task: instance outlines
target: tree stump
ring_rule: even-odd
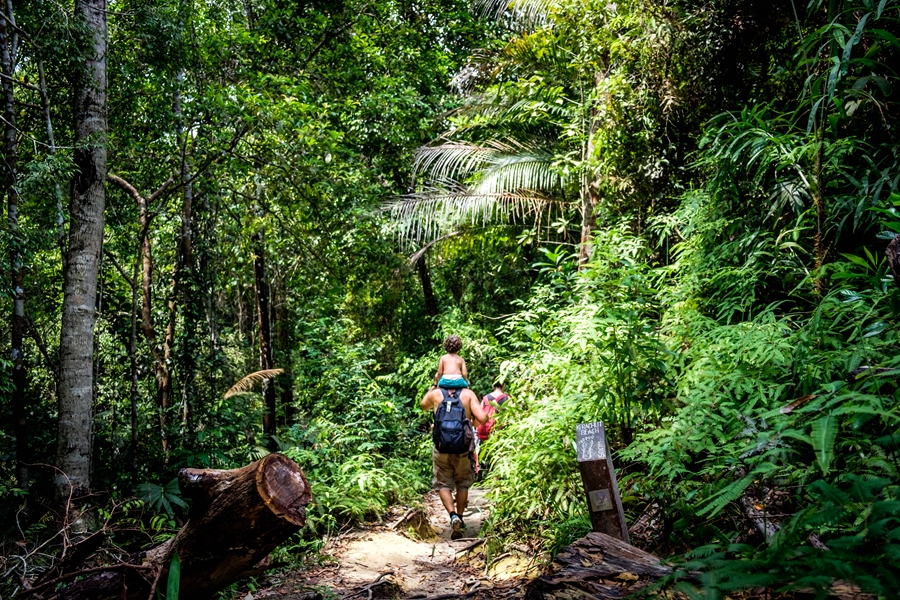
[[[657,557],[606,534],[594,532],[564,548],[556,557],[552,566],[552,572],[536,579],[529,584],[525,596],[526,600],[553,600],[595,598],[600,599],[612,599],[625,598],[656,579],[671,574],[671,568],[660,565]]]
[[[300,467],[284,455],[275,453],[242,468],[231,470],[182,469],[178,474],[181,491],[192,500],[188,522],[174,538],[147,551],[142,558],[142,564],[151,568],[154,573],[162,570],[159,587],[165,590],[166,574],[173,553],[177,552],[181,563],[180,597],[194,599],[206,598],[234,582],[266,570],[268,554],[305,524],[306,507],[311,500],[310,487]],[[150,592],[152,578],[142,577],[133,571],[113,570],[102,572],[71,585],[59,594],[58,600],[139,598],[145,600]]]

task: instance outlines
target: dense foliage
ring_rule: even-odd
[[[512,398],[484,451],[494,503],[488,536],[550,552],[589,530],[575,458],[574,424],[602,419],[610,433],[629,521],[654,513],[659,527],[634,539],[680,565],[667,585],[713,597],[743,588],[814,589],[823,593],[839,578],[885,598],[900,589],[900,421],[898,373],[900,254],[887,245],[900,234],[897,73],[900,56],[900,4],[895,0],[776,2],[749,0],[602,1],[580,0],[326,2],[117,0],[109,14],[109,173],[105,230],[96,315],[91,456],[95,522],[118,523],[116,543],[131,550],[168,534],[186,514],[174,477],[181,466],[233,468],[277,449],[300,463],[314,487],[308,527],[280,551],[299,560],[327,533],[355,520],[379,519],[391,504],[416,502],[430,482],[428,418],[416,409],[433,376],[441,338],[458,333],[477,394],[503,379]],[[0,230],[4,306],[12,307],[14,274],[24,272],[26,428],[17,431],[13,363],[0,357],[0,515],[6,534],[10,590],[55,559],[35,548],[53,534],[55,454],[67,194],[75,166],[70,102],[81,33],[64,6],[43,2],[11,3],[18,56],[11,72],[17,147],[17,216]],[[248,373],[274,367],[285,371],[260,387],[225,398],[225,391]],[[701,583],[682,581],[685,571],[701,572]]]

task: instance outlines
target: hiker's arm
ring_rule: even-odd
[[[472,414],[474,420],[477,424],[481,424],[485,423],[488,419],[487,415],[482,407],[481,402],[474,394],[472,394],[473,398],[470,402],[470,410]]]
[[[420,408],[423,410],[432,410],[434,409],[432,400],[430,398],[430,391],[423,396],[423,397],[420,403]]]

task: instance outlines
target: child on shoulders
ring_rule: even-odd
[[[443,341],[443,347],[446,353],[439,360],[437,372],[434,378],[434,383],[433,387],[439,387],[447,389],[460,389],[469,387],[467,380],[468,375],[465,360],[457,354],[462,349],[462,339],[457,335],[450,335]]]

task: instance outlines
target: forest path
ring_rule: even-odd
[[[487,514],[488,505],[483,488],[474,488],[470,491],[469,506],[464,516],[467,528],[462,539],[450,540],[449,520],[436,492],[429,492],[424,499],[424,512],[395,507],[384,523],[359,527],[330,540],[322,552],[326,558],[325,565],[290,574],[279,581],[270,577],[271,586],[239,599],[281,598],[286,600],[341,599],[369,600],[375,598],[425,599],[448,594],[480,598],[523,598],[524,582],[539,573],[533,557],[516,552],[492,558],[486,569],[483,539],[479,541],[478,535]]]

